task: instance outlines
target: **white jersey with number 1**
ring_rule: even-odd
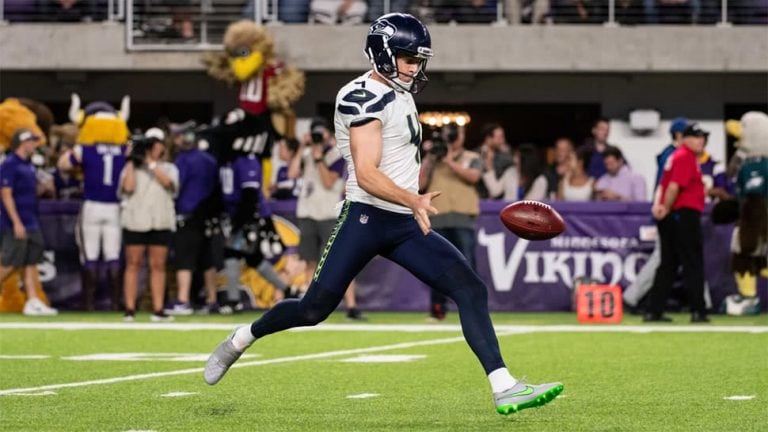
[[[349,142],[350,128],[367,122],[373,119],[381,121],[383,142],[382,153],[379,169],[398,186],[412,193],[418,193],[420,162],[419,150],[421,142],[421,129],[418,118],[418,113],[412,95],[407,92],[398,91],[371,78],[371,71],[346,84],[339,92],[336,99],[335,126],[337,146],[347,165],[349,173],[346,185],[346,196],[349,201],[369,204],[390,211],[400,213],[412,213],[409,208],[380,199],[366,192],[358,185]]]

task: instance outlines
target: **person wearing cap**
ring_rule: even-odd
[[[26,315],[57,315],[57,310],[48,306],[38,297],[35,289],[36,283],[37,264],[42,260],[44,249],[44,242],[39,221],[37,193],[37,181],[35,169],[30,160],[43,137],[27,129],[20,129],[15,132],[11,142],[11,152],[0,166],[0,197],[2,201],[2,212],[0,212],[0,253],[2,257],[0,268],[0,283],[4,282],[13,272],[23,270],[23,282],[28,298],[22,311]]]
[[[176,302],[164,312],[173,315],[189,315],[193,313],[190,295],[193,272],[198,269],[204,272],[204,284],[206,288],[206,305],[203,310],[208,313],[218,311],[216,283],[216,270],[223,267],[223,240],[220,227],[215,221],[221,214],[221,197],[218,191],[218,164],[213,156],[197,147],[193,121],[188,123],[171,125],[171,141],[177,151],[174,163],[178,170],[179,180],[179,188],[176,204],[177,229],[174,238],[174,259],[178,289]]]
[[[145,136],[134,141],[131,158],[120,174],[119,185],[122,212],[121,216],[126,264],[124,279],[125,321],[133,321],[135,318],[138,277],[145,253],[149,252],[150,285],[153,309],[152,321],[170,321],[174,318],[164,312],[166,264],[169,245],[173,239],[173,232],[176,228],[175,198],[179,188],[179,175],[176,166],[163,160],[166,152],[165,135],[159,128],[151,128],[146,132]]]
[[[628,310],[633,311],[639,306],[640,302],[651,289],[660,261],[660,248],[659,239],[657,235],[653,251],[633,282],[627,288],[623,294],[623,301]],[[687,118],[683,117],[676,117],[671,121],[669,131],[672,141],[660,153],[656,155],[657,169],[654,186],[654,198],[656,195],[657,191],[667,160],[676,149],[681,145],[683,137],[682,134],[689,122]]]
[[[650,294],[648,310],[644,316],[644,322],[666,322],[672,320],[663,314],[669,292],[674,281],[678,266],[682,267],[683,283],[687,291],[691,313],[691,322],[698,323],[708,322],[704,297],[704,268],[701,217],[705,204],[705,187],[697,158],[703,153],[708,133],[694,123],[688,125],[682,133],[683,139],[682,145],[677,148],[667,161],[653,204],[652,213],[657,222],[661,251],[661,259]]]
[[[301,186],[296,209],[300,238],[298,254],[300,259],[306,262],[305,280],[311,282],[322,253],[332,233],[338,214],[336,204],[342,199],[344,192],[344,175],[346,167],[343,157],[334,144],[333,136],[325,119],[317,117],[312,121],[309,132],[300,143],[300,147],[289,165],[288,177],[294,179],[301,178]],[[347,316],[351,319],[363,319],[356,306],[355,285],[354,280],[347,290],[344,298],[347,309]]]

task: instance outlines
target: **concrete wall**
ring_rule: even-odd
[[[457,26],[433,25],[431,29],[436,57],[430,64],[430,69],[439,71],[504,72],[564,72],[569,71],[620,72],[764,72],[768,71],[768,38],[765,27],[664,26],[614,27],[592,26]],[[0,25],[0,70],[91,70],[136,71],[161,70],[192,71],[201,69],[198,52],[127,52],[124,25],[115,23],[74,24],[24,24]],[[346,71],[361,70],[367,66],[361,50],[367,28],[350,26],[284,25],[272,27],[280,53],[290,62],[308,71]]]

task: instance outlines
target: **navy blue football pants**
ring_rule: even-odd
[[[349,284],[368,262],[376,256],[380,255],[402,266],[426,284],[451,298],[457,305],[465,338],[487,373],[504,366],[495,334],[488,311],[486,287],[461,253],[451,244],[441,236],[432,231],[426,236],[422,233],[413,215],[390,212],[365,204],[347,201],[322,255],[307,293],[301,300],[290,299],[280,302],[251,325],[251,332],[257,338],[294,327],[315,325],[326,319],[340,303]]]

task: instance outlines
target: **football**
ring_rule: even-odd
[[[565,223],[560,214],[549,205],[537,201],[527,200],[512,203],[503,208],[499,215],[502,222],[511,232],[524,239],[531,240],[546,240],[557,236],[565,230]]]

